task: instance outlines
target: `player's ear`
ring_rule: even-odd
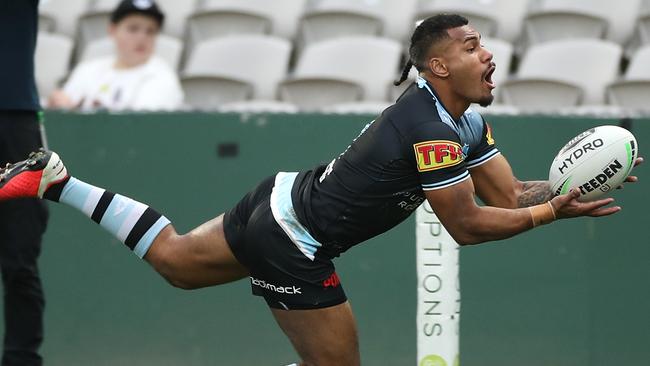
[[[446,65],[443,61],[442,59],[435,57],[430,59],[429,60],[428,65],[430,70],[433,75],[441,78],[445,78],[449,76],[449,71]]]

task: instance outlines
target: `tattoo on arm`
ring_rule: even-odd
[[[553,196],[550,185],[547,181],[529,181],[527,182],[522,182],[522,192],[518,198],[518,205],[520,208],[533,206],[549,201]]]

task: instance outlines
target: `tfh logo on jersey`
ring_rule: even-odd
[[[464,157],[461,145],[459,143],[447,140],[436,140],[432,141],[427,141],[419,143],[413,145],[417,161],[418,171],[422,172],[440,169],[456,165],[463,161]]]

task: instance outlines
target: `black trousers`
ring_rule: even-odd
[[[38,353],[43,337],[43,323],[44,299],[37,263],[41,247],[41,238],[46,228],[48,213],[45,203],[36,199],[20,199],[10,201],[0,202],[0,263],[4,293],[4,311],[5,331],[2,360],[2,366],[25,366],[42,365],[42,359]],[[0,111],[0,163],[4,167],[5,163],[24,160],[30,152],[38,149],[41,145],[41,141],[37,113],[33,111]]]

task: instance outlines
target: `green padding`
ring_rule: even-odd
[[[648,288],[650,245],[647,233],[649,197],[642,189],[650,178],[644,166],[637,170],[642,182],[615,194],[624,211],[615,217],[558,222],[504,242],[465,248],[461,251],[462,312],[461,357],[462,365],[560,365],[573,366],[646,365],[648,358],[650,292]],[[251,296],[247,282],[189,292],[171,288],[148,267],[95,224],[70,208],[52,204],[50,225],[45,240],[41,264],[48,305],[44,355],[48,365],[282,365],[298,360],[261,299]],[[324,116],[320,115],[250,116],[207,114],[113,115],[107,114],[83,115],[46,113],[50,146],[61,153],[73,175],[150,204],[167,215],[182,232],[225,211],[258,181],[279,170],[291,171],[311,167],[316,162],[327,162],[340,153],[373,116]],[[357,316],[363,362],[368,365],[416,365],[414,220],[410,219],[391,232],[353,249],[337,261],[338,271]],[[551,160],[568,139],[589,127],[618,121],[533,117],[525,118],[488,118],[494,129],[493,137],[521,180],[546,179]],[[643,154],[644,143],[650,140],[650,120],[634,122],[634,131]],[[220,144],[222,151],[239,154],[234,157],[217,157]]]

